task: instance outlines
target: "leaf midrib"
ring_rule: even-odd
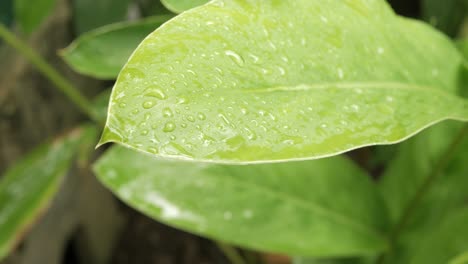
[[[334,88],[343,89],[370,89],[389,89],[414,90],[435,93],[445,96],[449,98],[451,97],[458,98],[456,94],[450,94],[450,93],[439,88],[428,86],[414,84],[410,84],[398,82],[323,82],[325,83],[309,84],[302,84],[287,86],[282,85],[256,89],[239,89],[234,91],[260,93],[280,91],[306,91],[316,89],[330,89]]]

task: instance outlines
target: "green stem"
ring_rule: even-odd
[[[465,124],[459,132],[451,143],[447,148],[439,160],[436,164],[434,168],[425,179],[419,187],[414,195],[405,208],[402,215],[390,234],[389,239],[390,243],[393,248],[401,233],[408,223],[412,216],[415,210],[418,206],[425,194],[429,191],[435,180],[441,173],[444,170],[455,153],[457,148],[464,138],[468,133],[468,124]],[[386,255],[384,254],[380,255],[376,262],[378,264],[383,263],[385,259]]]
[[[56,88],[66,95],[79,109],[93,120],[100,123],[100,121],[93,108],[91,103],[66,79],[30,47],[22,41],[5,27],[1,22],[0,25],[0,38],[2,39],[30,61],[36,68],[54,84]]]
[[[216,242],[218,247],[224,254],[227,258],[232,264],[246,264],[245,260],[242,257],[237,250],[233,247],[229,245],[225,244],[221,242]]]

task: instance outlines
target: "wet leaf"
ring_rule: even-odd
[[[148,18],[137,22],[125,22],[113,24],[99,28],[82,35],[61,53],[65,61],[75,70],[80,73],[103,79],[112,79],[116,78],[119,72],[133,51],[144,38],[146,36],[172,16],[165,15]]]
[[[446,119],[468,120],[468,102],[454,95],[462,58],[450,40],[423,23],[397,17],[384,1],[369,1],[301,0],[292,2],[266,1],[228,1],[218,0],[180,15],[157,30],[142,42],[120,74],[112,93],[108,121],[100,143],[115,142],[160,157],[228,163],[244,163],[312,159],[330,156],[367,145],[396,143],[408,138],[426,127]],[[423,50],[420,43],[428,43]]]
[[[52,11],[56,4],[56,0],[36,0],[32,1],[28,0],[14,0],[15,19],[18,23],[20,27],[24,32],[28,34],[34,31],[44,20]]]
[[[188,231],[226,242],[271,252],[318,256],[337,255],[341,256],[374,254],[385,249],[386,243],[382,235],[387,226],[386,212],[373,184],[365,174],[350,161],[342,157],[336,157],[314,161],[243,166],[156,160],[150,156],[119,146],[111,149],[95,164],[95,171],[102,182],[120,198],[133,207],[163,222]],[[332,192],[334,199],[329,199]]]
[[[1,177],[0,186],[0,259],[5,258],[8,254],[19,241],[21,237],[40,215],[44,212],[60,185],[62,179],[69,168],[74,155],[78,150],[81,143],[85,143],[82,139],[89,139],[90,132],[96,135],[96,128],[88,126],[74,131],[66,136],[51,143],[45,144],[35,149],[12,167]]]
[[[210,1],[208,0],[161,0],[162,4],[168,9],[175,13],[182,13],[182,12],[193,8],[204,4]]]

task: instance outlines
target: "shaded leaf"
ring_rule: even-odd
[[[80,34],[108,24],[126,20],[129,5],[132,0],[73,0],[73,16],[75,28],[78,34]]]
[[[13,19],[13,0],[4,0],[0,1],[0,23],[2,23],[8,26],[10,25]]]
[[[158,15],[171,14],[172,12],[167,9],[160,1],[146,0],[137,0],[137,2],[144,17],[145,16],[151,16]]]
[[[468,18],[468,1],[464,0],[422,0],[422,10],[423,16],[425,20],[430,22],[439,29],[451,36],[456,36],[465,18]]]
[[[111,89],[107,89],[102,92],[95,97],[93,99],[94,112],[97,113],[99,120],[104,120],[106,119],[108,106],[111,92]]]
[[[14,0],[15,18],[20,27],[24,32],[28,34],[35,30],[52,11],[56,3],[56,0],[33,0],[35,1],[27,0]]]
[[[467,263],[468,258],[467,258],[466,253],[468,249],[468,207],[447,216],[443,223],[433,230],[420,240],[420,246],[412,259],[411,264],[427,264],[452,263]]]
[[[175,13],[180,13],[182,12],[193,8],[204,4],[210,1],[208,0],[161,0],[162,4],[168,9]]]
[[[121,147],[114,147],[103,156],[95,165],[95,171],[102,182],[120,198],[133,207],[163,222],[185,230],[219,240],[265,251],[317,256],[338,256],[375,254],[385,249],[386,243],[381,234],[387,227],[385,209],[372,183],[366,175],[350,161],[342,157],[337,157],[314,161],[244,166],[221,165],[157,160],[147,155]]]
[[[449,264],[464,264],[468,263],[468,251],[465,251],[451,260],[450,260]]]
[[[393,160],[389,163],[380,183],[380,188],[389,209],[392,222],[396,223],[402,216],[404,211],[434,167],[441,158],[444,152],[461,127],[458,123],[451,122],[438,125],[399,145],[398,152]],[[468,139],[465,139],[457,149],[453,159],[438,177],[425,194],[419,204],[414,210],[406,228],[401,232],[401,236],[398,242],[398,247],[388,259],[386,263],[410,263],[411,254],[425,239],[421,238],[437,230],[445,216],[455,211],[465,204],[468,197],[468,169],[466,165],[468,161]]]
[[[69,168],[73,157],[83,140],[83,135],[96,134],[96,129],[93,127],[83,127],[51,143],[45,144],[35,149],[12,167],[2,177],[0,183],[0,259],[4,258],[10,252],[21,237],[37,218],[47,207],[58,188],[64,175]]]
[[[307,258],[298,257],[294,258],[293,264],[369,264],[373,263],[372,258],[368,259],[355,258],[351,258],[331,259],[317,259]]]
[[[330,156],[367,145],[397,143],[435,123],[447,119],[468,120],[468,102],[454,95],[462,58],[449,39],[422,23],[397,17],[384,1],[370,1],[300,0],[292,2],[262,1],[228,1],[218,0],[184,13],[162,26],[143,41],[120,74],[112,94],[108,121],[100,143],[115,142],[160,157],[227,163],[244,163],[312,159]],[[420,48],[420,43],[431,43],[424,49]]]
[[[102,27],[82,35],[69,46],[61,52],[62,57],[72,68],[78,72],[98,78],[107,79],[112,79],[116,78],[119,72],[133,51],[142,40],[151,32],[171,17],[166,15],[149,18],[138,22],[126,22],[118,23]]]

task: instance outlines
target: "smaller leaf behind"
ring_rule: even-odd
[[[465,0],[446,0],[442,1],[438,0],[422,0],[422,10],[424,19],[432,24],[439,29],[444,32],[448,35],[453,37],[456,36],[462,24],[464,19],[468,17],[467,15],[468,11],[468,2]]]
[[[468,208],[466,207],[458,211],[453,212],[445,218],[441,225],[437,226],[433,231],[420,239],[420,245],[414,254],[410,264],[428,264],[451,263],[455,263],[459,264],[464,263],[468,260],[466,253],[468,250]]]
[[[19,25],[22,30],[27,34],[33,32],[43,21],[51,12],[56,4],[56,0],[36,0],[32,1],[28,0],[14,0],[14,4],[15,18]]]
[[[127,17],[128,10],[131,0],[76,0],[72,1],[73,7],[73,20],[75,28],[78,34],[80,34],[111,23],[114,23],[125,20]]]
[[[387,246],[383,233],[387,228],[387,216],[384,205],[369,177],[351,162],[341,156],[313,161],[240,166],[158,160],[146,155],[117,145],[107,152],[95,165],[95,170],[100,180],[120,198],[130,205],[152,217],[170,225],[215,239],[246,247],[272,252],[309,256],[349,256],[374,255],[384,250]]]
[[[27,155],[6,172],[2,177],[0,183],[0,260],[8,255],[21,238],[21,237],[28,228],[47,207],[59,187],[63,177],[69,168],[75,154],[78,150],[81,144],[90,144],[82,140],[95,140],[97,132],[95,127],[88,126],[84,126],[51,143],[47,143],[37,148]],[[95,135],[92,137],[88,136],[91,134]]]
[[[429,175],[462,125],[454,122],[447,122],[433,127],[400,145],[394,159],[390,161],[379,185],[381,191],[390,211],[391,220],[395,225],[403,215],[409,203],[425,180]],[[468,172],[466,165],[468,161],[468,139],[465,139],[457,149],[453,159],[424,195],[416,208],[413,208],[407,227],[403,229],[397,242],[398,248],[387,259],[387,263],[410,263],[411,253],[419,247],[423,238],[438,229],[445,216],[457,211],[465,205],[468,197],[468,180],[466,176]]]
[[[133,51],[144,38],[163,23],[172,17],[169,15],[162,15],[148,18],[137,22],[122,22],[109,25],[93,30],[82,35],[66,48],[60,52],[65,61],[75,70],[80,73],[102,79],[115,79],[122,68]]]
[[[181,13],[185,11],[204,4],[210,1],[208,0],[161,0],[161,2],[166,8],[175,13]]]

